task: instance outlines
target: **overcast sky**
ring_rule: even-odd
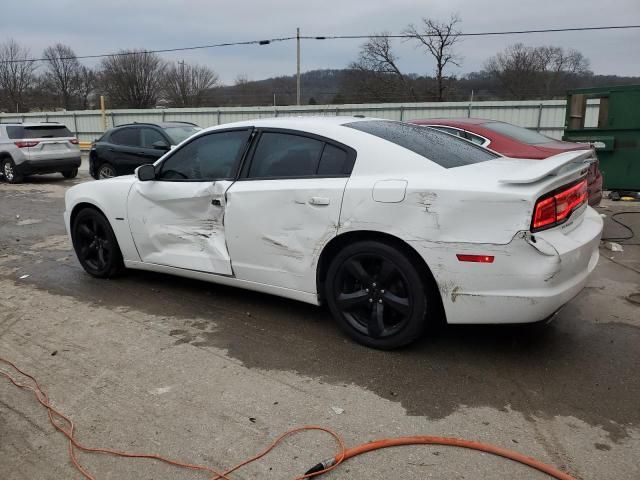
[[[58,42],[70,45],[78,55],[105,53],[127,48],[158,49],[295,35],[295,28],[300,26],[302,35],[365,34],[384,31],[399,33],[410,23],[419,23],[423,16],[444,19],[456,11],[462,19],[460,30],[470,32],[610,25],[640,24],[640,0],[389,0],[325,0],[321,1],[287,0],[277,1],[243,0],[236,1],[176,0],[3,0],[0,18],[0,42],[12,37],[39,56],[46,46]],[[457,75],[481,69],[487,58],[511,43],[520,42],[530,45],[552,45],[578,49],[590,60],[592,70],[599,74],[640,75],[640,29],[630,30],[578,32],[466,38],[457,48],[463,59],[461,67],[450,71]],[[231,83],[240,73],[252,80],[295,73],[295,41],[264,46],[239,46],[162,55],[169,60],[183,60],[207,64],[217,71],[224,82]],[[302,42],[302,70],[345,67],[356,58],[361,40],[308,41]],[[434,62],[411,43],[398,40],[394,45],[401,69],[407,73],[432,74]]]

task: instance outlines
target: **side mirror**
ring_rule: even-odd
[[[169,151],[171,147],[170,145],[163,141],[160,140],[155,142],[152,145],[153,149],[167,151]]]
[[[156,176],[154,164],[145,164],[136,168],[134,172],[139,181],[150,181],[155,180]]]

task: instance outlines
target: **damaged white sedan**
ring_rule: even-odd
[[[551,316],[582,289],[597,262],[602,219],[587,203],[586,173],[593,158],[590,152],[567,152],[542,161],[507,159],[447,134],[431,129],[393,121],[348,117],[266,119],[223,125],[203,130],[152,164],[139,167],[135,175],[76,185],[66,193],[65,222],[78,257],[86,272],[97,277],[112,277],[125,268],[156,271],[255,290],[315,304],[326,302],[339,325],[355,340],[369,346],[388,349],[406,345],[421,336],[428,322],[443,316],[449,324],[537,322]]]

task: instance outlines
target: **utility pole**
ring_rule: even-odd
[[[100,105],[101,113],[102,127],[104,133],[107,129],[106,109],[105,108],[105,97],[101,95],[100,98]]]
[[[301,96],[300,73],[300,28],[297,28],[296,41],[297,39],[297,87],[296,91],[297,105],[300,105]]]
[[[187,90],[186,86],[185,75],[185,61],[183,60],[177,62],[180,67],[180,77],[179,88],[178,86],[180,97],[181,95],[182,106],[186,106],[187,101],[186,97],[187,95],[186,90]]]

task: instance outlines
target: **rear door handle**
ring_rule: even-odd
[[[330,203],[330,199],[326,197],[311,197],[309,201],[310,204],[320,206],[325,205],[329,205]]]

